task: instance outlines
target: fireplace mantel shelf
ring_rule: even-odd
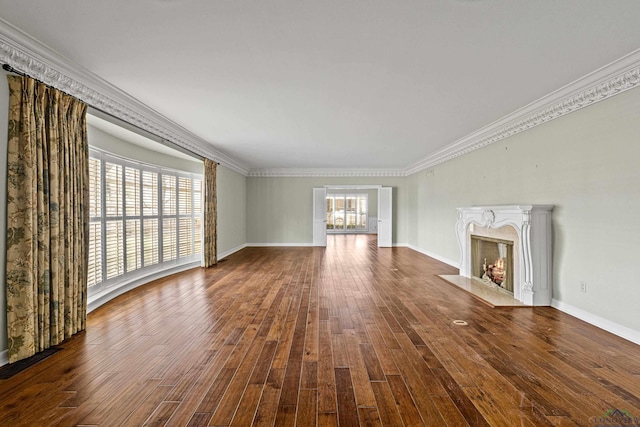
[[[464,277],[472,277],[470,225],[474,224],[478,226],[499,231],[503,227],[510,226],[516,231],[519,242],[519,249],[518,254],[514,256],[518,264],[519,276],[514,278],[514,298],[526,305],[550,305],[552,296],[552,228],[551,215],[554,205],[488,205],[458,208],[458,220],[456,224],[456,230],[461,252],[460,275]]]

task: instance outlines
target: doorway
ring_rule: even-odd
[[[328,209],[327,194],[341,194],[345,195],[345,206],[342,223],[347,221],[347,211],[346,194],[354,194],[363,193],[363,190],[372,191],[377,197],[377,218],[372,220],[371,213],[371,207],[372,203],[368,199],[367,215],[366,224],[368,228],[377,230],[377,235],[378,247],[392,247],[392,198],[393,190],[391,187],[383,187],[379,185],[364,185],[362,186],[329,186],[313,188],[313,205],[312,209],[313,215],[312,221],[313,225],[313,245],[325,247],[327,243]],[[356,199],[353,214],[354,219],[353,222],[355,228],[357,222],[356,218],[358,212]],[[337,222],[335,212],[332,217],[334,228]],[[336,213],[335,198],[332,207]]]

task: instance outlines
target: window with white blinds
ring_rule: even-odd
[[[88,286],[91,293],[122,283],[148,272],[200,260],[202,249],[202,176],[140,163],[118,157],[96,150],[91,150],[89,162],[90,188],[90,204]]]

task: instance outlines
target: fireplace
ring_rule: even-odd
[[[471,271],[472,277],[477,279],[489,286],[508,293],[513,294],[513,272],[514,268],[513,255],[513,250],[514,242],[509,240],[505,240],[476,235],[470,235],[471,243]]]
[[[458,209],[458,218],[456,230],[461,252],[460,276],[477,279],[499,291],[513,295],[514,299],[526,305],[550,305],[552,296],[552,231],[551,214],[554,206],[544,205],[510,205],[506,206],[480,206]]]

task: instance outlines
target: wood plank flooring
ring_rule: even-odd
[[[610,409],[619,409],[640,418],[640,347],[551,308],[490,308],[464,292],[444,283],[436,274],[457,274],[455,269],[406,248],[376,249],[373,236],[329,236],[328,248],[246,248],[209,269],[195,269],[153,282],[118,298],[89,314],[87,330],[62,344],[63,350],[0,384],[0,426],[8,426],[376,426],[590,426]],[[467,327],[452,324],[456,318],[468,322]]]

